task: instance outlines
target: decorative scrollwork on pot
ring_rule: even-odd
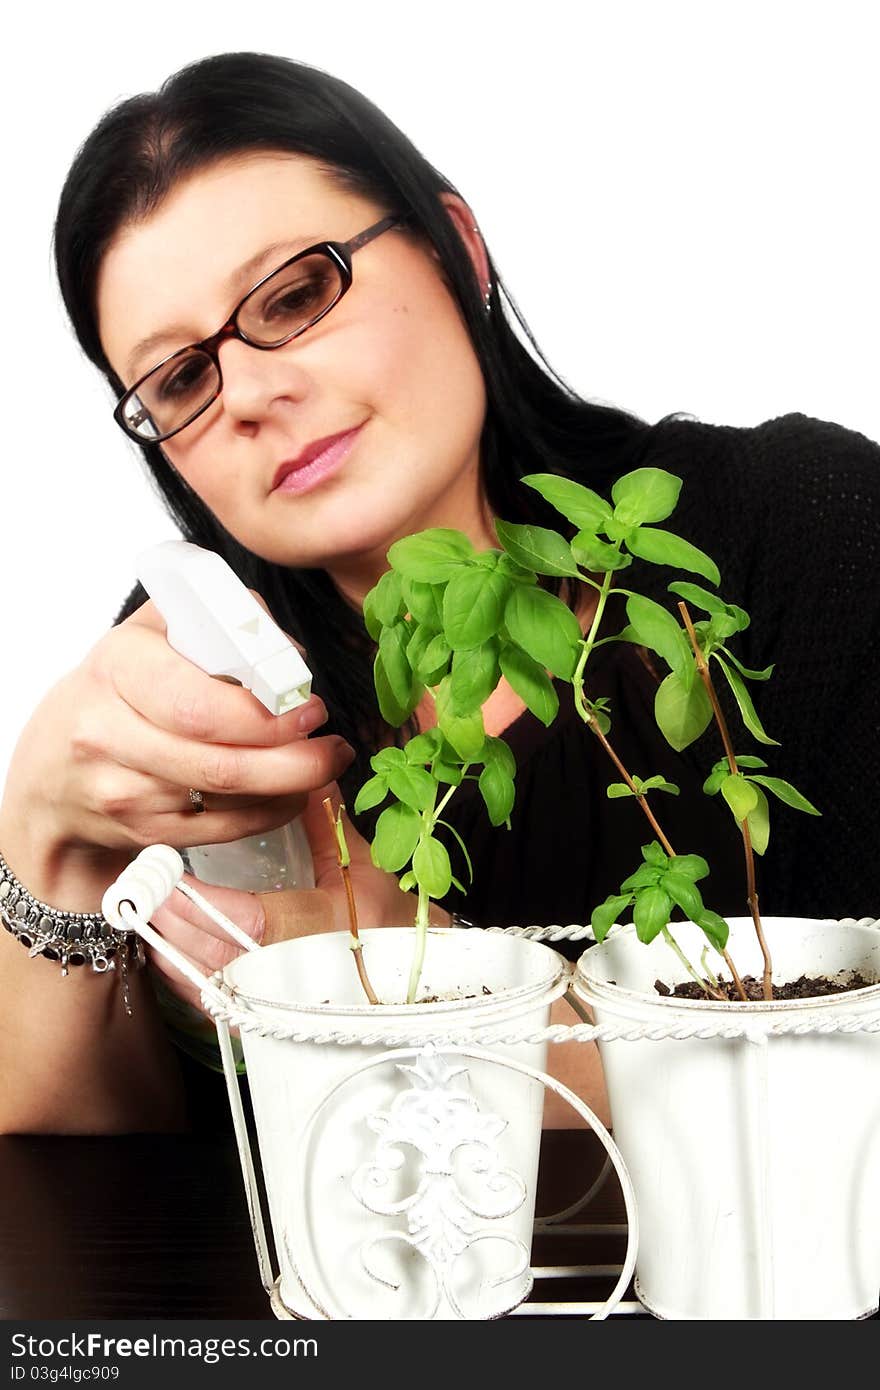
[[[398,1064],[396,1069],[408,1079],[410,1087],[397,1095],[388,1110],[369,1116],[367,1124],[380,1137],[374,1155],[357,1169],[351,1183],[355,1196],[368,1211],[384,1216],[406,1215],[407,1229],[371,1237],[360,1249],[367,1275],[391,1289],[398,1290],[402,1283],[379,1272],[376,1258],[382,1248],[396,1244],[424,1258],[433,1276],[433,1306],[422,1317],[433,1317],[443,1296],[456,1317],[465,1318],[461,1273],[463,1258],[488,1242],[510,1246],[514,1259],[500,1274],[492,1272],[485,1281],[490,1288],[518,1280],[510,1306],[516,1306],[531,1288],[528,1250],[520,1239],[482,1224],[511,1216],[525,1201],[527,1189],[522,1176],[503,1162],[496,1143],[508,1124],[499,1116],[482,1111],[471,1091],[468,1067],[451,1063],[428,1044],[413,1065]],[[419,1157],[414,1189],[401,1197],[393,1195],[396,1179],[408,1177],[413,1150]],[[480,1286],[485,1271],[474,1281]]]

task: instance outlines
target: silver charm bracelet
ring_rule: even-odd
[[[135,932],[117,933],[100,913],[80,913],[58,910],[37,899],[20,883],[0,853],[0,917],[5,928],[25,947],[32,958],[38,955],[60,962],[63,977],[68,974],[68,967],[90,964],[95,973],[104,973],[120,965],[123,978],[129,968],[137,968],[144,963],[142,942]]]

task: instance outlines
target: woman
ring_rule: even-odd
[[[377,717],[360,606],[396,538],[431,525],[458,526],[480,547],[494,544],[493,519],[558,521],[518,479],[538,469],[578,476],[602,492],[618,474],[648,462],[685,478],[676,527],[719,559],[726,596],[755,610],[755,639],[740,650],[748,666],[762,665],[765,641],[781,666],[760,707],[770,730],[785,743],[785,774],[828,811],[822,842],[781,817],[765,867],[765,905],[773,911],[871,912],[878,878],[848,838],[877,812],[855,785],[855,750],[876,732],[864,681],[875,647],[849,642],[845,628],[852,591],[868,603],[868,543],[852,544],[846,493],[875,497],[877,446],[839,429],[792,416],[755,430],[726,430],[673,419],[651,428],[623,413],[578,401],[510,326],[514,311],[468,206],[383,115],[343,83],[282,59],[245,54],[210,58],[108,113],[79,152],[62,192],[56,228],[56,263],[65,304],[84,350],[113,386],[120,425],[136,439],[184,537],[221,552],[306,650],[318,693],[305,708],[274,720],[245,692],[212,681],[168,648],[157,612],[135,592],[114,628],[36,711],[15,752],[0,813],[0,851],[27,893],[58,910],[95,913],[105,887],[141,845],[159,840],[180,846],[234,839],[282,824],[306,807],[319,883],[333,890],[332,857],[317,809],[325,785],[339,778],[350,805],[373,750],[391,737]],[[131,1018],[112,979],[82,969],[63,981],[55,960],[35,960],[6,932],[0,942],[0,1016],[5,1020],[1,1130],[118,1130],[176,1125],[184,1112],[180,1076],[142,974],[130,972]],[[489,732],[506,731],[520,766],[512,833],[485,831],[465,791],[453,813],[479,867],[473,894],[445,905],[478,922],[579,920],[636,865],[643,832],[634,807],[605,809],[608,772],[573,718],[539,732],[503,683],[485,711]],[[666,819],[671,839],[711,858],[714,908],[741,907],[738,855],[722,807],[693,799],[706,769],[665,749],[650,716],[657,676],[633,648],[602,648],[590,692],[613,698],[617,744],[632,767],[671,773],[684,792]],[[302,311],[276,346],[265,278],[311,247],[315,313]],[[370,869],[365,843],[355,843],[363,919],[401,922],[409,913],[395,880]],[[228,958],[228,946],[169,910],[161,921],[167,936],[210,970]],[[217,895],[258,938],[266,922],[257,898]],[[325,243],[345,244],[352,285],[344,290]],[[194,818],[190,789],[203,793],[206,813]],[[565,594],[584,624],[591,604]]]

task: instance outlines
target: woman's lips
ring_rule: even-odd
[[[335,472],[344,462],[363,426],[361,425],[337,435],[328,437],[307,448],[300,457],[303,461],[292,461],[281,466],[273,491],[299,494],[310,490]]]

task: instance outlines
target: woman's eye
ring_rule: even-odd
[[[207,364],[201,361],[193,361],[180,366],[161,382],[159,390],[163,399],[177,399],[199,389],[204,383],[207,372]]]
[[[328,297],[328,276],[313,275],[288,286],[263,306],[262,314],[265,320],[276,320],[280,318],[304,317],[322,307]]]

